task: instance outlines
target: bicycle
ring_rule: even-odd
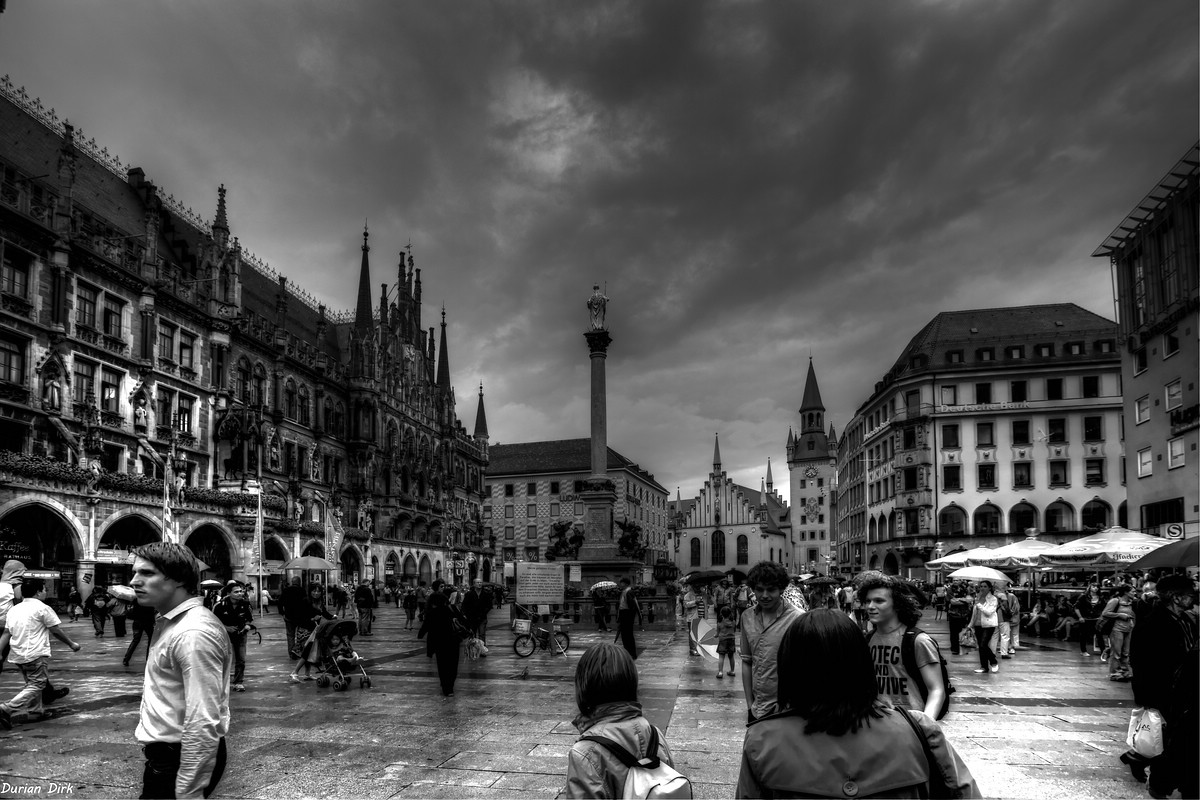
[[[517,634],[513,644],[514,652],[520,657],[525,658],[531,656],[538,648],[548,650],[553,654],[561,653],[565,655],[570,645],[570,640],[568,634],[556,629],[551,637],[551,631],[540,627],[533,627],[531,632]]]

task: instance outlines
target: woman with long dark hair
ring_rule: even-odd
[[[942,786],[957,798],[981,797],[973,778],[934,720],[922,712],[900,710],[880,698],[870,652],[859,628],[842,613],[831,609],[815,609],[793,621],[779,644],[779,710],[748,725],[737,789],[738,798],[883,796],[901,798],[930,797],[933,788]]]
[[[442,591],[443,580],[434,581],[433,590],[427,601],[424,620],[418,630],[418,638],[426,638],[428,657],[436,657],[438,674],[443,694],[446,698],[453,697],[459,662],[461,642],[454,629],[453,620],[462,616],[450,603],[448,595]]]

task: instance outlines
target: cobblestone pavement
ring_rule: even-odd
[[[374,688],[340,692],[290,682],[281,618],[273,613],[258,621],[264,642],[249,645],[246,693],[232,695],[231,762],[216,796],[246,798],[556,797],[563,788],[567,753],[574,739],[573,667],[585,647],[608,636],[578,624],[566,657],[539,651],[526,660],[512,653],[507,607],[492,613],[491,655],[477,661],[462,660],[454,698],[442,698],[434,666],[413,630],[405,630],[402,610],[381,608],[373,637],[357,639],[356,648],[367,659]],[[945,623],[932,620],[931,611],[922,625],[942,643],[957,691],[943,727],[989,798],[1142,797],[1146,793],[1118,760],[1132,702],[1129,685],[1107,681],[1106,663],[1079,655],[1077,646],[1036,638],[996,674],[974,675],[975,655],[949,656]],[[71,688],[70,695],[54,705],[56,717],[0,733],[0,797],[124,798],[139,795],[142,761],[132,734],[137,723],[144,652],[126,669],[120,664],[127,639],[95,638],[87,621],[63,624],[84,649],[76,655],[55,641],[51,665],[54,682]],[[745,706],[739,679],[717,679],[715,661],[688,656],[685,632],[639,632],[641,697],[650,720],[665,729],[681,771],[693,779],[697,797],[732,798],[739,765]],[[10,697],[20,686],[19,672],[7,668],[0,677],[0,697]]]

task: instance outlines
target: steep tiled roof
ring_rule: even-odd
[[[489,447],[489,459],[488,476],[576,472],[591,471],[591,440],[586,438],[522,443],[503,445],[499,444]],[[664,489],[647,472],[609,446],[607,464],[608,471],[625,469],[636,473],[665,493]]]
[[[270,321],[275,321],[275,298],[279,291],[279,284],[247,264],[241,271],[242,307],[247,310],[251,310]],[[301,299],[291,293],[289,281],[289,297],[287,319],[285,330],[297,337],[300,341],[313,344],[320,314]],[[319,345],[322,351],[335,360],[342,361],[336,326],[327,320],[325,338]]]

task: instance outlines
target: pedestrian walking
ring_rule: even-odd
[[[1200,746],[1197,741],[1198,727],[1197,663],[1200,659],[1196,618],[1194,612],[1197,596],[1195,584],[1187,575],[1169,575],[1156,582],[1157,601],[1148,615],[1139,617],[1130,637],[1130,660],[1134,701],[1137,706],[1158,711],[1163,717],[1164,749],[1162,755],[1148,760],[1131,751],[1122,755],[1121,760],[1128,765],[1136,779],[1146,781],[1149,768],[1148,789],[1152,797],[1165,798],[1177,789],[1184,798],[1200,797],[1195,759]]]
[[[977,673],[998,672],[999,668],[997,657],[993,651],[993,637],[999,624],[999,602],[993,591],[991,581],[980,581],[975,599],[971,623],[976,639],[979,652],[980,668],[973,670]]]
[[[620,594],[618,602],[618,635],[622,644],[632,659],[637,660],[637,651],[633,628],[635,618],[640,626],[642,622],[642,614],[638,600],[632,589],[632,583],[629,577],[621,577],[618,582],[620,589]]]
[[[949,598],[947,604],[947,618],[949,627],[950,647],[952,654],[957,655],[961,654],[961,638],[963,629],[968,629],[973,610],[973,601],[968,595],[966,588],[963,584],[954,584],[949,591]]]
[[[689,656],[699,656],[698,646],[699,602],[693,587],[689,583],[683,597],[684,616],[688,632]]]
[[[718,659],[718,678],[723,678],[724,674],[722,668],[727,658],[728,662],[728,674],[731,678],[735,677],[736,635],[734,616],[734,607],[730,604],[725,604],[721,609],[717,627],[718,635],[717,655]]]
[[[457,619],[462,622],[459,611],[449,604],[449,596],[441,591],[442,581],[437,580],[427,601],[425,618],[418,631],[418,638],[426,639],[427,657],[436,657],[437,669],[443,696],[448,698],[454,696],[454,687],[457,676],[461,642],[455,630],[453,621]]]
[[[1102,612],[1105,604],[1100,595],[1098,585],[1091,582],[1087,592],[1083,593],[1074,605],[1074,613],[1077,620],[1081,656],[1088,656],[1094,655],[1090,648],[1094,647],[1096,635],[1096,623]]]
[[[774,561],[761,561],[749,570],[747,580],[757,599],[757,605],[743,613],[741,621],[741,659],[743,663],[742,681],[747,707],[747,722],[773,714],[777,707],[779,682],[778,661],[779,643],[789,624],[802,614],[796,607],[781,598],[789,582],[786,568]]]
[[[737,588],[734,594],[735,616],[735,624],[738,630],[740,630],[741,624],[741,619],[745,611],[750,607],[751,597],[750,589],[747,581],[743,581]]]
[[[860,629],[844,613],[830,609],[817,609],[789,621],[779,645],[779,712],[750,723],[745,736],[736,793],[737,798],[802,797],[886,797],[893,798],[942,797],[977,798],[982,796],[971,774],[936,722],[925,713],[897,708],[878,695],[874,664]]]
[[[144,635],[146,642],[146,652],[148,657],[154,634],[156,613],[153,608],[147,607],[136,602],[131,605],[128,614],[128,618],[132,628],[132,637],[129,645],[124,654],[123,665],[128,667]]]
[[[140,604],[154,609],[160,617],[146,668],[139,721],[135,735],[146,757],[141,798],[208,797],[220,781],[226,763],[226,736],[229,725],[229,688],[233,657],[228,637],[221,623],[197,596],[199,569],[194,555],[183,545],[157,542],[134,549],[133,577],[130,583]]]
[[[113,633],[115,638],[125,638],[127,634],[126,620],[129,609],[129,603],[110,593],[108,610],[113,626]]]
[[[1109,679],[1115,681],[1126,681],[1130,679],[1129,652],[1131,634],[1134,628],[1136,619],[1131,585],[1121,584],[1115,588],[1113,596],[1106,605],[1101,615],[1102,623],[1111,627],[1108,633],[1110,643],[1109,668]]]
[[[417,600],[417,613],[419,622],[423,622],[425,618],[425,612],[430,592],[424,581],[419,581],[416,592]]]
[[[261,609],[263,615],[269,614],[270,604],[272,602],[272,598],[269,592],[266,588],[262,588],[259,594]]]
[[[415,590],[410,587],[403,592],[402,604],[406,617],[405,630],[411,630],[416,615],[418,604]]]
[[[321,585],[316,583],[310,584],[304,605],[297,607],[293,617],[295,621],[296,657],[298,661],[289,676],[289,681],[293,683],[314,680],[311,674],[312,662],[307,656],[315,642],[315,631],[319,622],[324,619],[333,619],[334,615],[329,612],[325,604],[326,594]],[[304,678],[300,678],[299,671],[302,666],[304,670]],[[289,614],[293,614],[289,603]]]
[[[596,625],[599,632],[611,632],[607,624],[610,612],[610,604],[602,589],[592,593],[593,609],[593,620]]]
[[[935,719],[944,716],[948,693],[941,669],[942,659],[938,646],[930,635],[916,627],[922,615],[921,600],[907,584],[884,575],[863,580],[858,592],[874,628],[868,642],[875,671],[879,695],[895,706],[923,712]]]
[[[78,589],[73,587],[68,596],[68,612],[73,622],[78,621],[79,617],[83,615],[83,602],[82,597]]]
[[[358,631],[361,636],[373,636],[372,629],[374,618],[374,609],[378,607],[378,603],[369,581],[364,580],[354,591],[354,602],[358,617]]]
[[[629,768],[610,747],[614,744],[637,760],[654,759],[673,767],[673,757],[664,735],[645,718],[638,696],[638,672],[633,660],[625,650],[612,643],[601,643],[590,646],[580,658],[575,670],[575,695],[578,715],[572,722],[581,735],[568,752],[567,781],[564,798],[622,798]]]
[[[482,579],[476,578],[473,582],[471,588],[465,594],[462,602],[461,611],[469,628],[475,633],[477,637],[486,642],[487,617],[493,602],[490,592],[485,591]]]
[[[44,579],[27,577],[22,580],[21,594],[24,599],[8,611],[5,628],[0,635],[0,652],[10,652],[11,661],[18,666],[24,679],[23,688],[8,701],[0,704],[0,728],[11,729],[14,716],[19,716],[28,721],[38,721],[46,717],[43,695],[50,687],[48,664],[51,653],[49,637],[53,636],[77,653],[81,647],[61,630],[61,623],[56,613],[44,603],[47,593]],[[68,689],[58,689],[64,695]]]
[[[297,625],[302,623],[306,625],[311,621],[311,616],[307,613],[309,606],[307,595],[303,588],[301,578],[293,577],[289,585],[282,590],[278,607],[284,618],[287,641],[288,656],[293,660],[299,659],[299,649],[303,642],[296,642],[296,635]]]
[[[727,606],[733,609],[734,594],[731,579],[727,577],[721,580],[717,586],[714,593],[714,599],[715,619],[720,620],[722,609]]]
[[[96,637],[102,637],[108,616],[109,598],[104,587],[97,585],[84,603],[92,621]]]
[[[253,618],[251,605],[246,596],[245,587],[239,583],[231,580],[226,585],[224,595],[214,607],[213,612],[228,634],[233,654],[234,666],[230,687],[233,692],[245,692],[244,680],[246,661],[248,635],[252,626]]]
[[[999,632],[999,654],[1002,659],[1009,659],[1015,655],[1020,643],[1020,625],[1021,611],[1019,598],[1010,588],[1002,585],[997,589],[996,593],[1000,617]]]

